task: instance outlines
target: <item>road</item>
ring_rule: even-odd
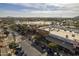
[[[32,42],[28,40],[28,37],[24,37],[15,32],[13,33],[16,33],[16,37],[17,41],[21,39],[21,42],[18,44],[23,48],[21,49],[25,52],[23,53],[26,54],[28,56],[46,56],[46,52],[45,54],[43,54],[37,50],[37,49],[32,46],[31,45]],[[12,32],[11,30],[10,32]],[[19,38],[19,39],[18,40],[18,38]],[[24,39],[24,40],[23,41],[23,39]]]
[[[3,41],[2,45],[5,47],[0,48],[0,52],[1,56],[7,56],[9,51],[10,53],[11,51],[8,46],[8,44],[12,42],[13,40],[14,42],[13,36],[10,30],[7,30],[10,32],[8,36],[9,37],[1,38]],[[3,36],[5,34],[2,34],[2,31],[4,30],[0,29],[0,36]],[[16,36],[16,40],[19,39],[19,37],[17,38]],[[18,42],[20,40],[16,41]]]
[[[32,46],[31,46],[30,42],[29,44],[26,40],[23,40],[21,43],[22,49],[23,49],[25,54],[27,54],[27,56],[38,56],[42,55],[39,51]]]
[[[18,44],[23,48],[21,49],[25,52],[23,53],[26,54],[28,56],[38,56],[42,54],[38,51],[38,50],[31,46],[31,42],[29,41],[28,40],[28,39],[22,36],[15,32],[13,32],[17,34],[16,37],[17,35],[16,39],[18,37],[19,38],[20,35],[21,42]],[[26,40],[21,40],[24,39]],[[18,39],[18,40],[19,40],[20,39]]]

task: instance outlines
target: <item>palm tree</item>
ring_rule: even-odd
[[[68,35],[66,35],[66,38],[68,38]]]

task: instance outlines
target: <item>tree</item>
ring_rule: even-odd
[[[59,48],[59,45],[58,45],[54,43],[49,43],[48,46],[49,48],[53,48],[55,50]]]
[[[17,44],[12,42],[12,43],[9,44],[9,47],[10,49],[14,49],[20,45]]]
[[[9,32],[7,29],[7,27],[4,27],[3,29],[5,35],[6,33],[6,38],[8,36]]]
[[[74,22],[74,26],[77,28],[79,28],[79,22],[78,20],[75,24]]]

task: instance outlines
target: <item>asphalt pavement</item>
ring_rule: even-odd
[[[31,47],[31,43],[30,45],[26,40],[23,40],[21,43],[22,48],[25,54],[27,54],[27,56],[38,56],[42,55],[39,51],[32,46]]]

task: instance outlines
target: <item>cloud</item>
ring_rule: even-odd
[[[24,4],[26,3],[20,4],[22,3],[17,3],[15,4],[15,3],[11,5],[14,5],[18,6],[21,7],[19,6],[23,7],[24,7],[24,8],[20,10],[15,10],[17,9],[13,10],[6,10],[8,9],[4,10],[0,10],[1,13],[0,16],[18,16],[31,17],[29,16],[33,17],[31,16],[36,17],[34,16],[39,17],[71,17],[78,16],[79,14],[79,4],[75,3],[76,4],[72,3],[74,4],[64,4],[52,3],[54,4],[50,3],[30,3]]]
[[[25,4],[24,2],[24,4],[19,3],[15,5],[18,5],[26,7],[25,9],[28,10],[30,10],[33,11],[31,10],[36,11],[48,11],[59,10],[61,6],[60,6],[56,4],[51,4],[47,3],[49,4],[43,3],[29,3]]]

